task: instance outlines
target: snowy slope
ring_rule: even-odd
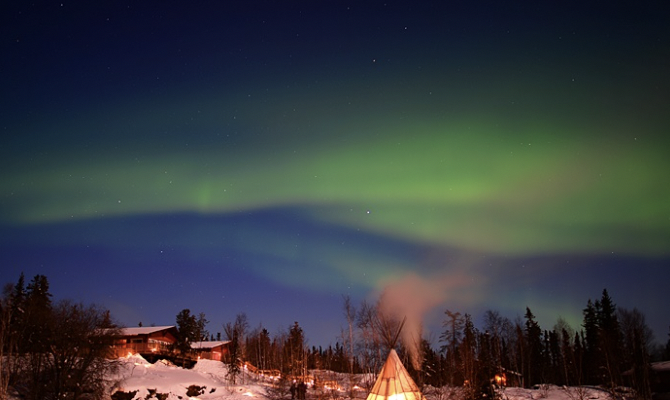
[[[146,399],[152,388],[157,393],[168,394],[167,400],[185,400],[189,398],[186,394],[188,386],[195,385],[206,388],[202,394],[190,398],[204,400],[251,400],[255,398],[264,399],[270,384],[266,381],[251,378],[252,374],[247,375],[238,381],[238,385],[230,385],[226,379],[227,369],[225,365],[219,361],[201,360],[190,370],[179,367],[160,361],[154,364],[150,364],[140,356],[135,355],[120,359],[123,365],[117,377],[117,389],[126,392],[137,391],[134,400]],[[562,388],[549,385],[536,389],[506,388],[502,393],[504,399],[513,400],[534,400],[543,399],[547,400],[610,399],[607,393],[596,389],[580,388]],[[337,397],[346,398],[348,392],[342,391],[340,396],[334,396],[331,392],[327,398],[333,399]],[[308,399],[322,397],[310,390],[308,394]],[[430,393],[426,393],[428,400],[433,400]],[[285,398],[290,398],[290,394],[286,393]]]
[[[244,385],[231,386],[226,378],[227,370],[225,365],[219,361],[201,360],[191,369],[185,369],[160,360],[152,365],[139,355],[135,355],[120,359],[122,367],[115,379],[117,383],[114,389],[126,392],[137,391],[134,399],[145,399],[152,388],[157,393],[163,393],[168,394],[168,400],[189,399],[186,395],[189,386],[196,385],[205,388],[204,393],[191,399],[213,400],[217,399],[242,400],[249,400],[255,397],[263,397],[267,387],[262,381],[248,382]]]

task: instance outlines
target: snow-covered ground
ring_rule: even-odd
[[[602,390],[589,388],[580,388],[572,387],[568,388],[551,385],[547,385],[538,389],[506,388],[503,392],[503,397],[512,400],[519,400],[523,399],[530,400],[544,399],[549,400],[564,400],[611,399],[611,396],[606,392]]]
[[[125,392],[135,392],[134,400],[157,398],[157,394],[167,395],[166,400],[241,400],[266,399],[268,392],[273,387],[271,379],[259,377],[250,373],[243,374],[234,386],[227,379],[227,367],[219,361],[201,360],[191,369],[186,369],[161,361],[151,364],[139,355],[121,358],[122,366],[116,379],[116,389]],[[606,392],[595,389],[581,388],[562,388],[554,386],[544,386],[536,389],[506,388],[502,393],[504,398],[510,400],[567,400],[610,399]],[[323,392],[316,393],[313,389],[308,393],[307,398],[348,398],[348,391],[342,391],[338,394],[331,392],[324,396]],[[428,400],[444,400],[457,399],[446,395],[443,391],[442,395],[433,399],[433,393],[425,393]],[[187,396],[188,388],[193,385],[203,388],[200,395]],[[365,398],[365,392],[361,391],[356,397]],[[283,395],[287,400],[291,398],[287,390]]]
[[[199,399],[204,400],[224,399],[233,400],[250,400],[250,398],[265,398],[264,394],[271,385],[263,379],[256,379],[252,380],[247,376],[241,376],[236,385],[232,385],[227,378],[227,368],[221,361],[201,360],[191,369],[182,368],[161,360],[152,365],[139,355],[135,355],[120,359],[122,366],[118,374],[115,378],[116,383],[115,390],[126,392],[137,391],[133,399],[146,399],[152,392],[167,394],[169,400]],[[201,387],[203,393],[196,396],[187,396],[188,388],[195,385]]]

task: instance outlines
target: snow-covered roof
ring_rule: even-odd
[[[191,344],[191,348],[194,349],[210,349],[219,346],[224,345],[231,342],[228,340],[226,341],[206,341],[192,342]]]
[[[171,329],[176,329],[175,326],[152,326],[148,327],[140,327],[122,328],[122,335],[126,336],[137,335],[142,335],[154,333],[160,331]]]

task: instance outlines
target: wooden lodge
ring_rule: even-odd
[[[175,351],[174,346],[177,340],[178,332],[176,326],[155,326],[153,327],[140,327],[122,328],[120,337],[115,341],[114,350],[114,357],[122,357],[137,354],[152,362],[162,358],[181,363],[191,363],[201,359],[210,359],[222,362],[229,351],[228,346],[231,341],[204,341],[191,343],[192,352],[188,354],[182,354]]]
[[[139,327],[123,328],[120,336],[116,341],[114,346],[115,350],[115,355],[118,357],[135,354],[139,354],[143,356],[150,356],[170,353],[172,345],[177,341],[178,329],[174,326],[158,326],[154,327]]]
[[[195,354],[198,359],[208,359],[218,361],[224,361],[225,356],[229,353],[229,347],[230,341],[201,341],[191,343],[191,348]]]

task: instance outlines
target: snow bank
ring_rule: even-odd
[[[167,400],[243,400],[264,399],[270,384],[259,379],[253,379],[251,374],[241,376],[238,381],[239,385],[233,386],[228,383],[226,376],[228,371],[226,365],[218,361],[206,360],[201,360],[191,369],[186,369],[173,365],[169,362],[161,361],[151,364],[139,355],[120,358],[122,367],[116,379],[119,383],[115,386],[119,391],[128,392],[137,391],[133,400],[144,400],[150,395],[150,390],[168,395]],[[597,399],[606,400],[610,399],[609,394],[604,391],[593,388],[565,388],[552,385],[541,385],[534,389],[512,388],[506,388],[502,393],[504,400],[554,400]],[[205,388],[200,395],[190,397],[186,395],[188,388],[193,385]],[[334,379],[345,385],[348,379]],[[315,397],[317,393],[309,391],[307,397]],[[333,374],[328,376],[332,380],[337,374]],[[363,399],[366,394],[361,394]]]
[[[168,394],[167,400],[189,399],[214,400],[222,399],[233,400],[249,400],[249,397],[263,397],[261,393],[265,393],[265,388],[254,383],[241,386],[231,386],[226,379],[227,369],[225,365],[219,361],[201,360],[191,369],[185,369],[164,361],[159,361],[152,365],[140,356],[135,355],[120,359],[122,366],[114,381],[119,382],[115,385],[116,391],[130,392],[137,391],[133,399],[146,399],[150,392]],[[196,396],[190,397],[186,395],[189,387],[194,385],[203,388],[202,393]]]

